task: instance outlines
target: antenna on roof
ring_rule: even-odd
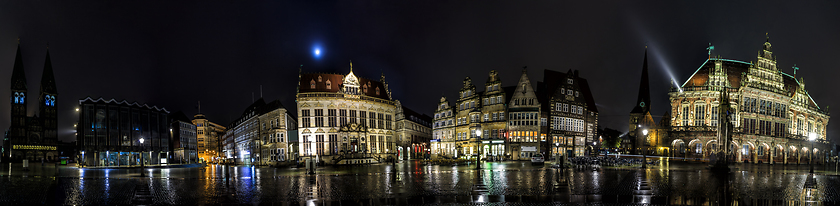
[[[200,101],[198,101],[198,107],[197,105],[198,111],[198,113],[201,114],[200,107]]]
[[[260,97],[263,98],[262,85],[260,85]]]

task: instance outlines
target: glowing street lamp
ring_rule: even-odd
[[[144,138],[140,138],[139,141],[141,145],[141,154],[140,158],[141,160],[141,176],[145,175],[144,174],[143,170],[145,170],[145,167],[143,158],[143,154],[144,150],[143,145],[145,141]]]
[[[481,147],[478,143],[480,143],[481,142],[482,132],[480,128],[474,131],[477,137],[476,139],[477,143],[476,143],[478,154],[473,155],[476,157],[476,169],[481,169],[480,163]]]
[[[647,144],[648,144],[647,139],[648,131],[647,129],[643,129],[642,134],[643,132],[645,142],[643,144],[643,159],[642,164],[643,162],[642,168],[646,168],[646,164],[647,164],[646,160],[646,156]]]
[[[809,138],[808,138],[811,143],[811,147],[812,149],[809,155],[809,161],[810,169],[809,173],[813,174],[814,173],[813,164],[813,154],[815,150],[814,146],[814,142],[817,138],[817,134],[813,132],[812,131],[809,135]]]

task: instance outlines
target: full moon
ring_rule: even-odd
[[[320,49],[316,49],[314,52],[316,56],[319,55],[320,55]]]

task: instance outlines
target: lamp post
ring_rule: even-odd
[[[643,162],[642,168],[646,168],[646,157],[647,143],[648,145],[647,139],[648,131],[647,129],[643,129],[642,133],[643,133],[645,143],[644,141],[643,144],[643,159],[642,164]]]
[[[480,163],[481,153],[481,147],[479,143],[480,143],[480,140],[482,133],[481,129],[479,128],[475,133],[477,137],[476,138],[477,143],[476,144],[478,153],[474,156],[476,156],[476,169],[481,169]]]
[[[144,149],[143,145],[145,141],[144,138],[140,138],[139,140],[141,148],[140,158],[141,162],[141,176],[144,176],[145,164],[144,165],[143,153],[145,152]]]
[[[555,147],[554,152],[555,160],[558,165],[558,166],[562,167],[563,166],[560,158],[561,158],[560,152],[558,151],[559,149],[560,143],[558,142],[556,142],[554,143]]]
[[[813,132],[809,134],[809,141],[811,142],[812,150],[809,155],[809,162],[810,168],[809,173],[812,174],[814,173],[813,160],[813,154],[815,150],[814,146],[814,142],[817,138],[817,134]]]

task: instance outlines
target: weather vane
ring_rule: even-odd
[[[706,49],[708,50],[708,54],[711,58],[711,54],[714,49],[714,47],[710,42],[709,45]]]

